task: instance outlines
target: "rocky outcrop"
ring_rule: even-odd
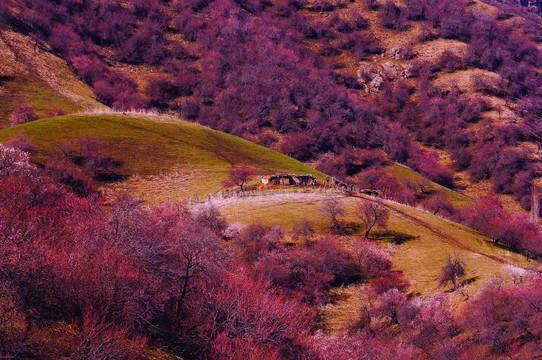
[[[358,82],[364,87],[365,91],[372,93],[378,92],[382,87],[385,81],[408,77],[408,73],[403,66],[393,61],[387,61],[380,64],[378,63],[373,63],[365,62],[360,65],[357,71]]]

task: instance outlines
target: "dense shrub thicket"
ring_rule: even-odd
[[[26,153],[0,144],[0,329],[0,353],[6,357],[39,358],[69,357],[103,359],[130,359],[146,357],[151,348],[190,358],[251,359],[330,359],[366,357],[411,359],[509,356],[533,357],[539,355],[541,293],[540,280],[518,271],[514,285],[492,284],[463,305],[463,312],[452,312],[445,294],[423,299],[405,293],[408,284],[399,273],[392,271],[390,256],[375,243],[359,239],[346,247],[334,237],[314,238],[308,224],[294,229],[297,238],[304,235],[308,238],[293,245],[285,243],[281,229],[255,224],[236,232],[231,230],[212,206],[190,210],[179,204],[169,203],[148,207],[129,197],[121,195],[106,206],[95,196],[79,197],[68,191],[30,163]],[[347,333],[339,337],[325,335],[319,330],[317,306],[334,300],[330,288],[361,281],[366,284],[369,299],[359,311],[359,319]],[[501,217],[498,209],[487,207],[493,214],[470,216],[473,226],[490,226]]]
[[[422,40],[441,38],[458,40],[468,44],[468,55],[463,59],[449,52],[444,53],[435,64],[421,64],[413,74],[420,78],[416,89],[409,80],[397,79],[384,83],[380,96],[368,99],[357,91],[362,87],[358,79],[342,71],[344,53],[358,61],[383,51],[360,11],[341,1],[323,1],[309,4],[302,0],[268,2],[259,0],[201,0],[102,2],[59,0],[10,1],[1,8],[0,15],[14,27],[48,43],[70,62],[81,78],[93,86],[99,99],[109,105],[124,108],[152,107],[177,111],[184,116],[282,150],[302,160],[329,159],[328,153],[336,154],[340,163],[350,148],[383,149],[391,159],[405,163],[443,185],[453,186],[452,171],[439,165],[434,155],[420,149],[410,136],[428,145],[447,149],[452,155],[456,169],[467,169],[475,181],[491,177],[495,191],[512,194],[528,209],[529,183],[537,171],[528,153],[513,149],[523,141],[540,141],[542,136],[539,118],[542,111],[541,74],[536,69],[542,61],[534,40],[539,42],[541,32],[531,21],[512,27],[472,8],[468,1],[424,0],[365,2],[370,11],[377,11],[382,25],[394,31],[405,31],[416,21],[423,22]],[[477,98],[470,99],[457,90],[443,91],[430,85],[435,71],[456,71],[467,67],[475,67],[497,72],[502,79],[496,84],[486,84],[480,78],[479,91],[496,95],[516,104],[517,123],[494,127],[489,131],[472,131],[470,125],[479,121],[490,106]],[[142,88],[128,75],[112,64],[117,62],[136,66],[144,64],[155,66],[160,72]],[[334,12],[327,18],[311,16],[312,11]],[[490,156],[496,148],[507,150],[495,157]]]

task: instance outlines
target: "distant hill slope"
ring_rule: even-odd
[[[329,152],[342,156],[352,149],[382,149],[392,158],[447,186],[454,186],[468,197],[496,191],[509,207],[526,210],[530,207],[529,182],[542,171],[542,156],[537,147],[542,133],[539,124],[542,33],[540,17],[494,1],[398,0],[393,1],[335,0],[282,1],[214,2],[83,2],[35,0],[7,0],[0,4],[1,19],[0,60],[0,93],[7,101],[0,103],[0,127],[19,100],[35,107],[40,118],[56,107],[65,109],[67,113],[98,104],[94,97],[113,108],[154,108],[179,113],[184,117],[277,149],[303,161],[317,161]],[[10,75],[1,68],[17,64]],[[511,166],[506,163],[511,156],[520,159]],[[347,178],[339,171],[332,175]],[[504,184],[498,179],[509,178]]]
[[[472,201],[473,198],[466,195],[459,191],[456,191],[429,180],[424,176],[405,165],[398,163],[393,163],[385,167],[385,171],[396,177],[397,179],[416,182],[427,181],[428,190],[429,189],[434,192],[442,192],[454,207],[459,208],[468,204]]]
[[[254,167],[259,175],[281,172],[309,173],[324,177],[322,173],[299,161],[273,150],[232,135],[172,117],[129,113],[104,113],[102,114],[84,114],[47,118],[5,129],[0,130],[0,141],[6,141],[20,134],[32,141],[37,150],[33,156],[34,160],[43,164],[54,155],[60,152],[58,145],[66,141],[73,143],[80,137],[93,137],[99,139],[106,154],[122,162],[119,173],[129,177],[125,181],[107,185],[109,191],[136,191],[136,194],[149,201],[156,202],[169,198],[182,199],[192,196],[202,196],[221,189],[221,180],[225,178],[231,165],[240,164],[248,164]],[[422,175],[403,165],[392,163],[386,167],[386,171],[400,179],[414,181],[423,179]],[[442,191],[455,206],[465,205],[471,199],[459,193],[432,182],[428,182],[428,188],[434,191]]]
[[[48,118],[5,129],[0,131],[0,141],[4,141],[18,134],[22,134],[32,141],[37,150],[33,156],[35,161],[45,163],[50,157],[59,152],[58,145],[63,142],[75,143],[78,138],[89,137],[97,139],[107,155],[122,162],[118,172],[128,177],[127,181],[111,186],[117,190],[124,189],[151,201],[159,201],[168,198],[183,199],[189,196],[209,194],[222,188],[220,182],[226,177],[231,166],[238,164],[246,164],[252,166],[258,175],[280,172],[310,173],[319,176],[323,174],[296,160],[277,152],[235,136],[174,118],[147,115],[127,114],[85,114]]]
[[[39,118],[48,116],[51,112],[61,110],[66,113],[86,109],[107,108],[96,100],[92,89],[80,80],[74,73],[65,60],[55,55],[42,43],[38,43],[30,37],[10,30],[0,30],[0,98],[0,127],[6,126],[10,114],[18,105],[23,104],[32,106]]]

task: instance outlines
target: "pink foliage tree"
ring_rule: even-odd
[[[245,191],[245,186],[250,179],[255,173],[254,169],[248,165],[233,165],[230,170],[228,177],[222,183],[224,186],[229,187],[234,186],[238,186],[241,191]]]

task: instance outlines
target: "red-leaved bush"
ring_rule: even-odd
[[[526,215],[518,214],[513,215],[506,211],[497,198],[490,196],[483,196],[471,205],[462,208],[458,215],[458,219],[468,225],[493,238],[494,241],[515,250],[523,251],[530,255],[539,257],[542,252],[542,233],[540,227],[529,220]]]
[[[515,285],[503,285],[495,281],[462,306],[461,311],[452,311],[446,294],[422,299],[406,292],[408,283],[401,273],[391,270],[390,256],[374,243],[359,241],[348,247],[332,237],[286,246],[280,229],[257,225],[249,226],[227,244],[219,236],[225,225],[213,207],[191,212],[181,204],[167,203],[149,207],[128,196],[119,196],[106,206],[96,197],[79,197],[48,177],[47,173],[30,164],[28,154],[0,144],[0,353],[10,357],[46,358],[60,357],[133,359],[147,356],[150,349],[160,345],[162,351],[189,358],[207,356],[212,358],[337,359],[348,357],[458,358],[462,356],[494,357],[507,356],[533,357],[539,353],[540,279],[516,268]],[[368,296],[353,327],[345,334],[335,337],[318,332],[317,306],[334,300],[330,289],[359,281],[363,281]],[[487,198],[462,211],[462,215],[474,226],[486,231],[495,230],[500,239],[518,238],[522,247],[530,231],[528,224],[515,220],[503,228],[503,210],[495,200]]]
[[[31,106],[24,104],[19,104],[11,114],[9,118],[9,124],[12,126],[24,123],[35,120],[38,118],[34,110]]]

